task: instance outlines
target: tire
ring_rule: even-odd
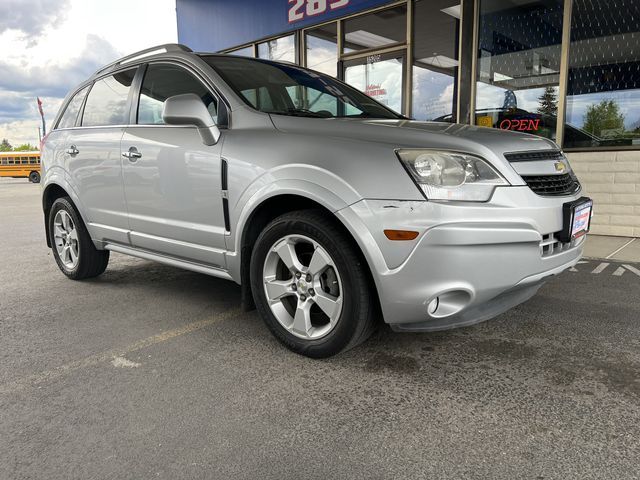
[[[48,220],[49,232],[53,255],[60,270],[70,279],[79,280],[96,277],[106,270],[109,259],[109,251],[102,251],[96,249],[80,216],[68,197],[64,197],[56,199],[50,210]]]
[[[32,171],[31,173],[30,171],[29,178],[28,176],[30,182],[35,184],[40,183],[40,178],[41,180],[40,173],[36,171]]]
[[[251,259],[250,274],[252,291],[257,310],[274,336],[292,351],[313,358],[329,357],[354,347],[366,340],[375,330],[375,299],[366,264],[353,242],[335,222],[321,211],[304,210],[284,214],[267,225],[257,239]],[[290,260],[294,254],[299,263]],[[299,279],[293,272],[301,273]]]

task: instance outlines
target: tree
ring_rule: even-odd
[[[543,94],[539,97],[538,96],[539,106],[537,112],[544,115],[557,116],[558,105],[558,101],[556,89],[551,86],[547,86],[545,89]]]
[[[12,146],[8,141],[5,137],[0,144],[0,151],[5,152],[12,151]]]
[[[17,151],[34,151],[38,148],[28,143],[17,146],[12,150]]]
[[[612,129],[624,130],[624,122],[625,118],[615,100],[602,100],[600,103],[589,106],[584,116],[584,130],[598,137],[602,135],[603,130],[614,130]]]

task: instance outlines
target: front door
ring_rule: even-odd
[[[123,158],[124,185],[133,246],[166,255],[218,268],[225,268],[225,232],[221,190],[221,155],[222,139],[214,146],[204,145],[196,127],[164,125],[162,118],[163,103],[168,97],[186,93],[194,93],[201,97],[215,120],[217,115],[218,100],[192,73],[177,65],[160,63],[149,65],[145,73],[140,92],[136,125],[127,128],[121,141],[121,151],[129,158]]]

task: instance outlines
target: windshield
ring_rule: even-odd
[[[235,90],[250,106],[260,111],[271,114],[325,118],[337,117],[398,119],[403,117],[359,91],[326,75],[291,65],[285,65],[258,59],[251,59],[228,56],[202,56],[203,60],[213,67],[229,86]]]

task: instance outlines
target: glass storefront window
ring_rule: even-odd
[[[404,53],[390,53],[385,55],[375,54],[362,58],[344,61],[344,78],[347,83],[397,112],[402,112],[403,89]]]
[[[419,0],[414,5],[414,53],[413,68],[412,117],[418,120],[430,120],[455,121],[458,66],[458,31],[460,19],[460,5],[454,0]]]
[[[368,49],[383,48],[393,44],[406,42],[407,7],[404,5],[397,7],[359,16],[351,19],[345,20],[343,24],[344,32],[343,44],[345,53]]]
[[[337,43],[337,23],[332,23],[307,31],[305,36],[306,54],[306,66],[311,69],[336,77],[337,77],[337,64],[338,60]]]
[[[557,111],[563,16],[563,0],[549,0],[542,2],[535,0],[523,0],[516,3],[510,0],[480,0],[477,90],[475,124],[482,126],[526,132],[555,139]]]
[[[252,45],[246,47],[231,51],[228,52],[229,54],[234,55],[246,57],[254,57],[254,48]]]
[[[578,148],[583,147],[640,146],[640,3],[636,0],[574,0],[571,27],[571,41],[569,53],[569,68],[564,146]]]
[[[296,62],[295,35],[289,35],[287,36],[278,38],[258,44],[258,57],[260,58],[277,61],[284,61],[294,63]]]

